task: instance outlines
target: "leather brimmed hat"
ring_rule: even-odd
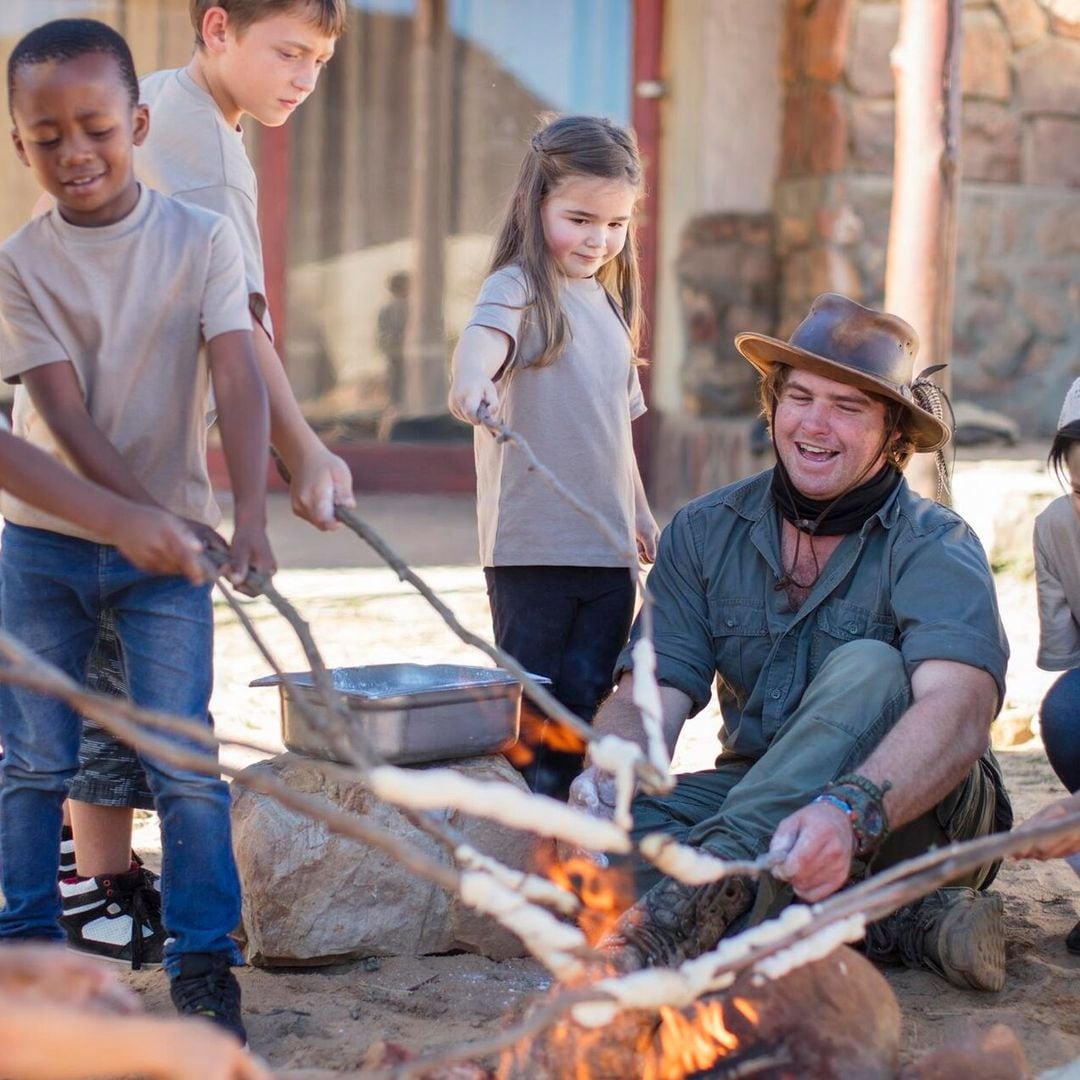
[[[913,392],[913,366],[920,342],[914,328],[897,316],[869,309],[839,294],[825,293],[813,300],[809,313],[786,341],[756,333],[739,333],[734,342],[740,353],[765,376],[779,363],[821,376],[897,402],[908,410],[915,452],[931,452],[945,445],[952,434],[948,425],[917,401]]]

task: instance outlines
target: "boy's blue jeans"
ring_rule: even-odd
[[[82,685],[102,609],[112,609],[122,646],[131,698],[142,707],[205,722],[212,683],[212,612],[208,586],[195,587],[181,577],[157,577],[136,569],[113,547],[10,523],[4,528],[0,561],[0,616],[4,630]],[[0,939],[35,938],[62,940],[57,882],[62,805],[78,764],[80,716],[56,698],[13,687],[0,700],[0,739],[4,747],[0,793],[0,880],[7,906],[0,912]],[[231,846],[228,787],[217,777],[208,777],[144,757],[143,761],[161,820],[163,920],[173,940],[166,945],[164,966],[170,977],[178,971],[180,953],[227,952],[239,963],[239,952],[229,936],[240,918],[240,889]],[[177,747],[199,748],[170,734]]]

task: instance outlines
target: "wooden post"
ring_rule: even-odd
[[[956,249],[956,203],[959,180],[958,152],[960,100],[959,75],[962,0],[902,0],[899,39],[891,57],[896,87],[896,132],[893,193],[886,268],[885,309],[906,319],[917,331],[922,342],[915,373],[931,365],[950,362]],[[933,462],[929,455],[915,455],[908,470],[909,483],[922,494],[933,497],[936,483]],[[947,391],[951,383],[949,368],[935,377]]]
[[[644,164],[646,195],[638,220],[637,235],[645,327],[641,343],[641,355],[654,360],[652,327],[655,319],[658,260],[658,233],[662,98],[664,90],[662,63],[664,0],[633,0],[633,123]],[[633,426],[635,450],[644,482],[648,485],[652,476],[653,413],[649,411]],[[647,402],[651,397],[651,367],[640,370],[642,386]]]
[[[404,412],[411,417],[446,413],[447,361],[443,313],[445,278],[445,245],[450,215],[449,162],[450,48],[451,39],[447,0],[418,0],[414,17],[412,131],[413,160],[412,191],[412,225],[415,256],[404,355]]]

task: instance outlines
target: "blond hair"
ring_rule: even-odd
[[[202,35],[202,26],[206,14],[212,7],[220,7],[228,13],[230,23],[237,34],[241,34],[253,24],[281,13],[296,13],[304,16],[323,33],[334,38],[341,36],[347,26],[348,14],[347,0],[190,0],[189,7],[191,21],[195,32],[196,44],[200,48],[205,45]]]
[[[546,247],[541,212],[542,203],[564,181],[575,176],[627,181],[639,195],[643,189],[643,171],[636,141],[631,133],[607,119],[587,116],[566,116],[544,124],[533,137],[521,167],[506,217],[497,238],[490,273],[512,264],[520,267],[526,279],[529,307],[533,312],[544,348],[532,366],[546,366],[558,358],[567,346],[568,324],[559,302],[559,272]],[[641,290],[633,218],[622,251],[597,271],[596,277],[621,310],[636,359],[642,324]]]

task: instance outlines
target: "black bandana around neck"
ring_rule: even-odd
[[[856,531],[883,506],[901,481],[901,474],[891,463],[887,463],[869,480],[833,500],[821,500],[810,498],[800,493],[791,481],[781,461],[777,458],[771,482],[771,492],[783,518],[789,521],[799,530],[813,535],[830,536],[842,535]]]

